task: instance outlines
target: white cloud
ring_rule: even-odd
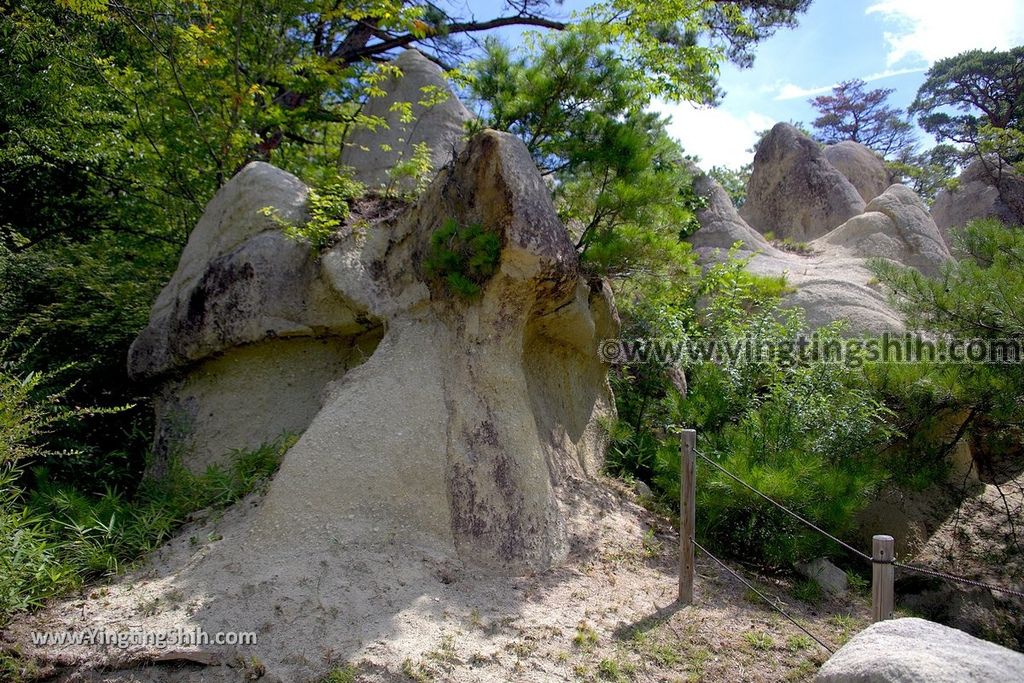
[[[780,85],[774,99],[779,101],[806,98],[830,92],[838,83],[826,86],[806,88],[790,83]],[[860,79],[867,83],[901,75],[926,71],[925,67],[913,67],[909,68],[890,69],[860,77]]]
[[[960,0],[879,0],[866,9],[867,14],[878,14],[891,28],[883,34],[889,46],[887,65],[931,63],[942,58],[952,56],[970,49],[1007,49],[1024,42],[1024,5],[1018,0],[985,0],[974,6],[967,6]]]
[[[685,152],[700,156],[700,166],[706,170],[716,165],[720,165],[737,168],[749,162],[752,156],[748,151],[756,141],[758,132],[769,128],[777,122],[770,117],[754,112],[738,115],[721,108],[697,108],[687,103],[671,104],[658,101],[652,105],[653,111],[673,117],[667,131],[684,146]]]
[[[786,100],[801,99],[826,93],[832,90],[835,84],[825,86],[806,88],[790,83],[786,83],[778,87],[778,91],[774,99],[779,101]]]

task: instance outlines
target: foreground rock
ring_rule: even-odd
[[[854,141],[844,141],[824,148],[824,154],[829,163],[850,181],[865,202],[869,202],[884,192],[893,182],[892,174],[887,168],[883,159],[868,147]]]
[[[950,230],[961,227],[975,219],[994,218],[1008,225],[1024,226],[1024,178],[1005,167],[999,168],[997,162],[978,159],[971,163],[959,178],[955,189],[940,191],[936,197],[931,210],[933,218],[948,243]]]
[[[188,434],[172,449],[194,471],[225,460],[225,451],[269,440],[286,427],[305,435],[288,455],[267,498],[264,530],[269,537],[372,535],[382,533],[424,534],[478,565],[513,573],[554,566],[567,554],[569,541],[558,491],[567,482],[597,474],[603,454],[603,432],[597,421],[613,413],[605,369],[594,352],[598,339],[615,336],[616,317],[608,288],[580,278],[576,253],[524,144],[512,136],[491,131],[478,135],[453,166],[445,170],[415,205],[364,230],[343,229],[334,246],[318,257],[307,244],[288,239],[257,205],[268,201],[288,220],[301,219],[305,189],[294,178],[263,164],[250,165],[217,196],[194,233],[179,268],[155,306],[150,325],[131,348],[130,367],[137,377],[169,377],[158,411],[164,433],[183,415]],[[472,301],[455,295],[423,266],[435,230],[450,222],[481,226],[501,241],[497,270]]]
[[[961,683],[973,681],[991,683],[1024,680],[1024,655],[944,626],[918,618],[904,618],[877,623],[858,634],[837,652],[823,665],[815,679],[817,683]]]
[[[744,220],[762,234],[772,232],[779,239],[787,238],[796,241],[808,241],[823,235],[864,210],[865,203],[852,183],[828,161],[819,145],[790,124],[778,123],[761,141],[754,159],[752,173],[747,186],[747,198],[739,213]]]
[[[319,260],[308,245],[284,236],[281,222],[296,224],[305,220],[306,187],[295,177],[267,164],[256,162],[248,165],[217,193],[190,236],[177,269],[152,307],[149,323],[130,348],[127,370],[134,379],[160,383],[155,402],[157,425],[155,448],[158,472],[173,454],[198,473],[211,464],[224,464],[230,449],[255,447],[286,432],[301,433],[319,409],[324,388],[364,359],[377,344],[383,327],[361,304],[338,295],[326,279]]]
[[[365,361],[325,387],[323,403],[262,496],[246,500],[202,526],[188,528],[153,556],[142,573],[122,578],[92,599],[56,607],[45,616],[46,630],[131,629],[157,633],[188,631],[256,633],[259,641],[230,647],[184,645],[172,653],[143,642],[122,650],[82,646],[33,650],[51,666],[74,671],[133,670],[119,680],[188,680],[157,666],[136,677],[134,669],[165,657],[216,663],[223,680],[317,680],[333,667],[355,657],[392,665],[443,642],[450,615],[497,608],[508,614],[528,598],[510,588],[518,577],[555,568],[571,554],[588,559],[618,529],[634,528],[635,521],[596,480],[606,443],[602,423],[615,416],[606,370],[595,351],[598,340],[617,335],[617,317],[606,285],[581,277],[576,252],[524,144],[511,135],[486,130],[474,137],[413,206],[382,215],[367,227],[359,217],[339,232],[336,243],[313,260],[315,277],[357,326],[375,324],[384,329]],[[496,267],[472,299],[453,294],[425,265],[436,229],[453,223],[459,226],[479,225],[501,242]],[[221,289],[203,288],[205,298],[189,295],[181,275],[181,296],[168,297],[168,320],[188,319],[189,301],[202,313],[195,337],[211,348],[226,348],[220,360],[262,346],[263,341],[228,346],[253,331],[245,324],[266,306],[231,306],[246,290],[229,278]],[[198,365],[176,351],[171,357],[187,382]],[[160,368],[158,351],[143,354],[139,348],[138,367]],[[271,379],[275,368],[258,357],[250,370]],[[232,239],[225,252],[231,262],[247,249]],[[172,333],[160,350],[185,348]],[[262,282],[263,271],[254,266],[249,282]],[[181,331],[173,322],[154,330]]]
[[[388,187],[408,189],[415,185],[416,179],[395,173],[395,169],[415,156],[421,144],[428,150],[431,168],[428,179],[442,166],[450,161],[465,143],[465,124],[474,117],[452,92],[439,66],[414,49],[406,49],[393,63],[403,75],[388,78],[381,86],[386,95],[370,98],[361,113],[377,124],[357,127],[346,142],[341,155],[341,164],[353,168],[355,178],[371,188]]]

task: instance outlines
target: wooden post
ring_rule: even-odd
[[[872,587],[872,617],[874,623],[891,618],[894,606],[894,537],[887,535],[874,535],[872,546],[873,578]]]
[[[681,441],[680,521],[679,595],[679,601],[684,605],[693,604],[693,587],[695,568],[695,551],[693,540],[695,527],[696,451],[696,430],[682,430]]]

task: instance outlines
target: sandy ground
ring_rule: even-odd
[[[12,626],[0,642],[29,664],[36,677],[73,681],[317,681],[332,673],[337,681],[809,681],[828,653],[705,557],[698,557],[695,606],[681,607],[676,602],[677,537],[667,521],[636,505],[632,493],[609,481],[603,500],[586,514],[596,520],[563,567],[537,575],[511,578],[480,575],[425,548],[326,546],[319,551],[298,550],[287,568],[280,563],[228,566],[218,549],[260,502],[254,497],[222,515],[189,526],[136,573],[57,604]],[[255,630],[259,638],[256,646],[179,648],[68,646],[31,646],[31,631],[79,631],[87,628],[169,630],[200,625],[206,632]],[[809,606],[790,597],[787,582],[761,577],[756,585],[774,595],[817,636],[836,647],[865,625],[869,606],[863,594]],[[222,584],[205,586],[202,579],[217,576]]]

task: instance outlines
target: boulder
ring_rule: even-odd
[[[964,171],[959,178],[955,189],[940,191],[933,202],[931,213],[934,221],[948,243],[950,230],[961,227],[974,219],[995,218],[1009,225],[1024,225],[1024,178],[1007,167],[1000,169],[997,161],[976,159]]]
[[[865,203],[852,183],[829,162],[819,145],[790,124],[778,123],[761,141],[754,159],[752,172],[747,188],[747,198],[739,213],[747,223],[763,234],[771,232],[780,239],[787,238],[796,241],[808,241],[822,236],[864,210]]]
[[[854,141],[844,141],[825,147],[824,154],[827,161],[850,181],[865,202],[869,202],[884,192],[893,181],[892,173],[888,170],[883,159],[868,147]]]
[[[903,618],[876,623],[855,636],[822,666],[814,680],[818,683],[933,683],[996,682],[1024,680],[1024,655],[992,643],[975,638],[961,631],[918,618]]]
[[[558,219],[541,176],[522,142],[508,134],[487,130],[472,139],[453,167],[444,169],[417,204],[392,223],[349,235],[322,256],[326,271],[340,298],[366,300],[372,316],[385,321],[385,335],[371,358],[335,384],[326,403],[287,458],[264,505],[269,518],[289,521],[289,533],[304,534],[324,525],[356,519],[354,526],[413,529],[454,545],[460,557],[494,570],[518,572],[557,565],[569,548],[558,492],[565,480],[597,474],[602,460],[604,436],[598,421],[614,413],[605,368],[594,351],[600,339],[616,336],[616,318],[608,287],[581,279],[575,249]],[[422,267],[432,233],[449,220],[493,229],[503,244],[498,270],[473,301],[454,296]],[[334,501],[330,512],[321,510],[321,500]]]
[[[825,558],[818,558],[806,563],[798,563],[795,567],[797,572],[818,584],[823,590],[834,595],[840,595],[846,592],[848,585],[848,578],[845,572]]]
[[[252,162],[226,183],[211,201],[190,237],[175,272],[151,308],[149,323],[129,348],[128,369],[132,378],[160,384],[156,397],[155,470],[160,471],[173,454],[197,473],[212,464],[225,464],[230,449],[255,447],[286,432],[301,433],[318,410],[321,390],[358,362],[379,336],[380,322],[367,315],[365,306],[337,295],[323,275],[320,262],[309,245],[284,236],[281,222],[298,223],[305,220],[306,187],[295,177],[263,162]]]
[[[878,257],[889,259],[904,265],[913,267],[930,276],[938,275],[952,257],[937,227],[931,219],[927,206],[910,188],[899,184],[891,186],[868,204],[863,214],[854,217],[826,235],[812,242],[812,246],[822,248],[829,245],[849,254],[866,258]]]
[[[421,144],[430,151],[431,170],[428,179],[463,146],[466,134],[465,125],[473,117],[451,90],[439,66],[414,49],[406,49],[394,60],[393,65],[401,70],[401,75],[389,77],[381,86],[385,94],[370,98],[361,112],[374,124],[356,127],[346,141],[341,156],[341,164],[353,170],[355,179],[372,188],[394,186],[400,189],[410,189],[417,180],[410,177],[393,178],[391,173],[397,165],[412,158]]]
[[[278,538],[315,536],[326,532],[357,536],[385,528],[430,537],[475,564],[509,573],[557,565],[569,548],[560,492],[567,481],[587,479],[601,469],[605,436],[600,422],[614,413],[606,369],[594,351],[600,339],[617,336],[617,318],[608,285],[581,276],[576,251],[551,202],[547,187],[522,142],[509,134],[487,131],[476,136],[452,165],[446,166],[414,205],[381,216],[366,229],[340,228],[333,246],[316,255],[308,244],[288,238],[260,205],[270,201],[279,215],[301,219],[306,191],[296,179],[265,164],[251,164],[218,193],[191,238],[178,269],[154,307],[150,323],[133,345],[128,363],[134,376],[160,382],[157,442],[163,453],[178,453],[193,471],[226,461],[227,450],[258,445],[288,431],[303,434],[283,464],[264,503],[260,532]],[[471,300],[456,295],[424,265],[435,230],[452,222],[491,230],[502,246],[496,271]]]
[[[718,251],[726,251],[738,244],[741,251],[752,252],[779,253],[762,235],[748,225],[740,216],[728,195],[718,182],[692,165],[690,169],[695,176],[694,189],[697,194],[705,199],[706,205],[697,215],[701,228],[687,239],[698,253],[705,255]]]

